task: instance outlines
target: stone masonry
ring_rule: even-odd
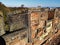
[[[4,17],[2,12],[0,10],[0,36],[4,34],[5,34],[4,25]]]

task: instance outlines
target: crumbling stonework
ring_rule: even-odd
[[[9,22],[8,20],[10,28],[10,31],[16,30],[27,27],[27,23],[28,24],[26,17],[27,19],[27,14],[10,14],[12,15],[8,15]]]
[[[59,17],[60,13],[59,9],[56,9],[55,12],[53,23],[53,31],[54,29],[56,33],[60,28],[60,15]]]
[[[51,20],[51,17],[49,19],[48,15],[49,16],[49,13],[48,12],[52,10],[46,10],[46,9],[42,11],[43,10],[38,11],[36,8],[35,10],[31,10],[29,16],[29,28],[30,26],[29,31],[29,36],[30,34],[29,38],[31,43],[34,43],[34,45],[38,45],[42,44],[50,38],[54,33],[55,29],[54,30],[55,26],[56,21],[55,23],[55,21],[52,21],[56,19],[57,22],[59,19],[53,18]],[[60,26],[56,27],[57,28]],[[49,12],[51,13],[53,12]],[[54,16],[54,15],[53,14],[53,16]],[[59,17],[59,16],[58,15],[58,17]],[[59,24],[59,23],[58,22],[58,24]],[[39,42],[39,43],[38,44],[38,42]],[[51,16],[51,14],[50,15]]]
[[[60,45],[60,30],[55,34],[51,36],[53,37],[50,37],[48,41],[45,41],[47,42],[43,45]]]
[[[7,34],[2,36],[4,39],[6,43],[6,45],[14,45],[19,44],[23,45],[24,43],[24,45],[28,42],[27,37],[27,31],[26,30],[28,29],[22,29],[24,30],[14,32],[7,35]],[[23,44],[21,44],[22,41]]]
[[[2,12],[0,10],[0,36],[4,34],[5,34],[4,25],[4,17]]]
[[[58,36],[56,36],[54,37],[55,34],[58,34],[58,32],[60,32],[59,29],[60,29],[60,18],[59,18],[59,15],[60,13],[59,13],[60,11],[59,10],[55,10],[55,14],[53,15],[55,17],[51,19],[51,17],[49,18],[49,14],[51,16],[52,14],[49,13],[53,13],[48,11],[52,11],[48,9],[43,9],[42,11],[41,8],[39,9],[38,8],[32,8],[32,9],[29,9],[28,13],[26,13],[26,15],[25,14],[11,14],[11,15],[8,15],[8,19],[10,20],[8,22],[9,22],[10,30],[9,31],[12,31],[12,33],[1,36],[5,39],[7,45],[52,45],[52,43],[54,42],[54,44],[53,45],[55,44],[55,45],[57,45],[57,44],[55,44],[55,40]],[[49,43],[51,41],[51,43]],[[55,38],[55,37],[57,37]],[[58,13],[57,12],[58,12]],[[60,35],[60,34],[59,34]],[[53,38],[54,38],[54,39]],[[58,42],[57,43],[58,43]]]
[[[40,39],[41,40],[42,37],[40,36],[44,35],[44,31],[46,31],[46,22],[48,18],[48,10],[45,9],[44,11],[40,10],[39,11],[36,9],[34,10],[32,10],[28,13],[30,13],[29,16],[29,20],[30,24],[29,22],[30,26],[29,24],[30,28],[30,33],[31,31],[30,35],[31,33],[30,37],[31,36],[30,42],[32,40],[33,43],[35,38],[39,40]],[[40,37],[41,37],[41,38],[40,38]]]

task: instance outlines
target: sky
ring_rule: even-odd
[[[10,7],[20,7],[23,3],[25,7],[35,7],[39,6],[46,7],[60,7],[60,0],[0,0],[0,2],[1,2],[7,6]]]

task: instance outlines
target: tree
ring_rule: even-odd
[[[24,4],[22,4],[21,7],[24,7]]]

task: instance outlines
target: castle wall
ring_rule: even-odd
[[[10,31],[17,30],[22,28],[26,28],[28,25],[28,18],[27,14],[11,14],[13,15],[8,15],[9,22],[8,20],[10,28]]]
[[[0,12],[0,36],[4,34],[5,34],[4,25],[4,19],[3,14],[4,13]]]

